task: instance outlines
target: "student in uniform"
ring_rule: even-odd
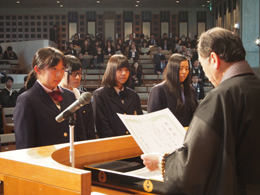
[[[106,70],[102,80],[103,87],[100,88],[94,91],[93,96],[93,109],[96,128],[99,137],[101,138],[128,134],[129,133],[124,125],[120,119],[117,115],[117,113],[134,115],[135,114],[143,114],[141,107],[140,99],[137,93],[131,89],[127,87],[131,85],[132,78],[130,74],[130,66],[127,58],[122,55],[118,55],[116,54],[111,57],[108,62]]]
[[[14,123],[16,143],[16,148],[18,149],[50,145],[69,142],[69,130],[68,119],[60,123],[56,122],[55,117],[63,111],[76,100],[75,95],[69,90],[58,87],[58,85],[63,77],[64,71],[66,67],[66,60],[63,54],[55,48],[47,47],[48,48],[43,48],[37,51],[33,59],[32,66],[33,70],[29,74],[27,82],[27,91],[23,93],[18,97],[14,113]],[[75,141],[85,140],[86,137],[80,113],[77,110],[76,114],[75,137]]]
[[[165,79],[163,82],[153,87],[150,92],[148,100],[148,105],[147,109],[148,113],[160,110],[165,108],[169,108],[182,125],[185,127],[189,126],[191,120],[194,112],[198,104],[195,95],[195,91],[191,85],[191,81],[188,61],[184,55],[180,54],[173,54],[170,58],[163,74]]]
[[[59,85],[63,88],[68,89],[74,93],[76,97],[76,99],[79,99],[80,95],[84,91],[80,91],[77,89],[80,84],[82,75],[82,66],[79,59],[71,55],[66,55],[67,65],[64,75],[60,84]],[[87,140],[91,139],[95,139],[94,120],[93,114],[92,105],[93,104],[89,103],[80,108],[80,112],[82,116],[84,128],[85,130]]]

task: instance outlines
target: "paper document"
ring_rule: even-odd
[[[143,53],[147,53],[151,50],[150,49],[148,46],[147,48],[141,47],[141,52]]]
[[[118,115],[133,137],[141,149],[145,153],[149,153],[156,152],[163,153],[172,152],[176,149],[182,146],[184,138],[186,131],[176,118],[168,108],[144,115],[128,115],[118,114]]]
[[[163,181],[163,179],[162,175],[161,170],[153,171],[148,170],[146,167],[132,171],[127,172],[127,174],[137,176],[143,177],[156,180]]]

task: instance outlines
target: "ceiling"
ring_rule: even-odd
[[[125,8],[129,9],[133,8],[137,8],[136,5],[137,4],[139,9],[144,8],[151,8],[155,9],[160,7],[169,8],[169,7],[174,8],[202,8],[204,4],[207,8],[209,5],[208,0],[179,0],[179,3],[176,2],[176,0],[139,0],[139,4],[136,0],[99,0],[100,3],[97,3],[97,0],[59,0],[59,3],[57,3],[57,0],[6,0],[0,0],[0,7],[3,8],[60,8],[61,5],[63,5],[63,8],[85,8],[83,7],[90,8]]]

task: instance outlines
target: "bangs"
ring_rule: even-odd
[[[54,52],[52,57],[50,58],[49,62],[48,62],[45,64],[50,66],[48,67],[53,67],[57,66],[60,61],[62,60],[64,68],[65,66],[66,68],[66,60],[64,56],[62,54]]]
[[[124,60],[126,59],[122,60],[119,60],[122,62],[118,63],[117,70],[121,69],[122,68],[127,68],[130,72],[130,65],[128,61],[129,60]]]

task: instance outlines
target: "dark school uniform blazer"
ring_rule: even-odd
[[[175,110],[177,106],[177,100],[176,98],[171,96],[169,92],[165,89],[164,85],[164,82],[153,87],[150,92],[148,99],[147,108],[148,113],[154,112],[160,110],[167,108],[172,112],[181,124],[185,127],[189,126],[189,124],[192,118],[194,112],[196,108],[191,108],[190,104],[189,103],[186,98],[183,112],[184,114],[175,111]],[[194,88],[190,85],[191,90],[194,95],[194,100],[197,102]]]
[[[164,70],[167,65],[168,61],[166,59],[165,61],[165,65],[163,69],[161,67],[161,61],[157,62],[155,65],[154,73],[157,74],[157,73],[155,72],[160,71],[162,74]]]
[[[93,109],[96,128],[99,138],[122,135],[125,135],[129,133],[127,129],[121,120],[116,113],[134,115],[135,111],[139,115],[143,114],[141,107],[140,99],[137,93],[133,90],[125,86],[125,90],[126,95],[124,99],[124,105],[121,101],[119,97],[114,88],[103,87],[94,91],[93,96]]]
[[[95,134],[94,121],[93,111],[92,107],[92,103],[90,101],[90,103],[85,105],[80,108],[80,112],[82,116],[83,125],[84,127],[87,140],[94,139],[96,138]],[[85,92],[84,91],[80,91],[81,94]]]
[[[18,149],[50,145],[69,142],[69,129],[68,120],[63,121],[59,124],[55,119],[56,117],[76,100],[74,93],[66,89],[60,87],[61,91],[62,91],[61,95],[63,99],[60,104],[61,110],[58,109],[58,108],[51,98],[37,81],[36,81],[30,89],[23,93],[18,97],[16,106],[14,112],[14,123],[16,143],[16,148]],[[80,141],[86,139],[86,137],[83,126],[81,116],[77,110],[76,115],[76,123],[74,131],[75,133],[75,141]]]

